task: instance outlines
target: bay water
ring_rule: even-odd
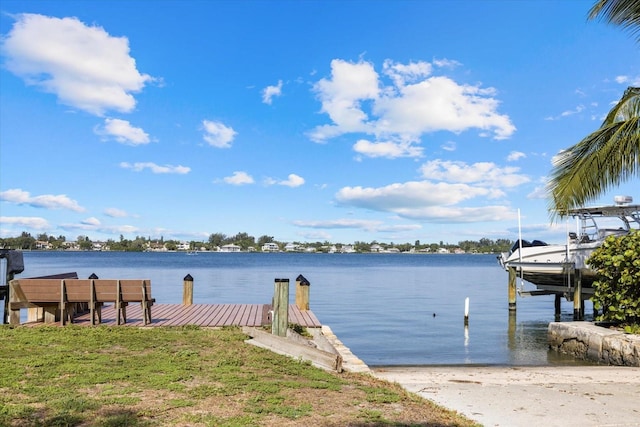
[[[322,323],[329,326],[342,342],[369,366],[394,365],[549,365],[585,363],[547,350],[547,323],[554,321],[554,296],[518,298],[516,316],[508,315],[507,273],[499,266],[495,255],[443,254],[318,254],[296,253],[200,253],[191,256],[183,252],[160,253],[88,252],[24,252],[25,271],[15,278],[30,277],[76,271],[81,279],[94,273],[101,278],[146,278],[151,280],[153,296],[158,304],[182,302],[183,279],[188,273],[194,278],[194,303],[271,303],[276,278],[289,278],[291,303],[295,303],[295,279],[302,274],[310,283],[310,308]],[[562,300],[562,320],[571,320],[573,309],[572,303]],[[469,298],[469,325],[464,325],[465,298]]]

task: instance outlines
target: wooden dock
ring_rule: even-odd
[[[119,326],[153,327],[194,325],[204,327],[243,326],[260,327],[272,324],[271,304],[194,304],[190,305],[174,304],[154,304],[152,308],[152,320],[150,324],[145,325],[143,321],[143,314],[140,304],[131,304],[126,308],[127,322]],[[299,310],[295,305],[289,305],[288,310],[288,319],[289,323],[297,324],[303,327],[318,328],[323,326],[311,310]],[[102,313],[102,325],[116,326],[117,313],[113,305],[103,306]],[[90,314],[86,313],[75,317],[72,323],[80,325],[91,325]]]

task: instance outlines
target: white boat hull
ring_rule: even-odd
[[[569,211],[568,214],[577,218],[582,223],[578,231],[569,233],[567,243],[563,245],[559,244],[550,245],[540,241],[527,242],[522,240],[516,243],[510,252],[501,254],[498,258],[502,267],[507,270],[515,268],[518,276],[535,285],[540,289],[555,292],[566,291],[575,285],[576,272],[580,272],[582,289],[586,289],[586,293],[593,292],[592,286],[597,274],[589,266],[587,261],[595,249],[599,247],[608,236],[622,236],[627,234],[633,229],[640,230],[640,205],[630,205],[631,198],[624,198],[622,205],[581,208]]]

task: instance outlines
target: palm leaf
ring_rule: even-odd
[[[554,160],[554,167],[548,187],[551,197],[550,211],[553,217],[566,215],[568,210],[581,206],[595,199],[607,190],[624,182],[635,176],[640,177],[640,88],[630,87],[625,92],[622,98],[609,113],[600,128],[573,146],[559,153]]]
[[[592,7],[589,13],[589,19],[601,18],[606,20],[608,23],[621,26],[621,27],[630,31],[632,35],[637,33],[637,42],[640,42],[640,0],[598,0]]]

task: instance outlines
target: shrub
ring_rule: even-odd
[[[595,309],[602,310],[602,314],[597,320],[609,321],[622,324],[637,324],[640,320],[640,230],[633,230],[630,234],[623,236],[609,236],[598,249],[594,251],[588,261],[591,268],[595,270],[598,276],[594,284],[594,295],[593,300]]]

